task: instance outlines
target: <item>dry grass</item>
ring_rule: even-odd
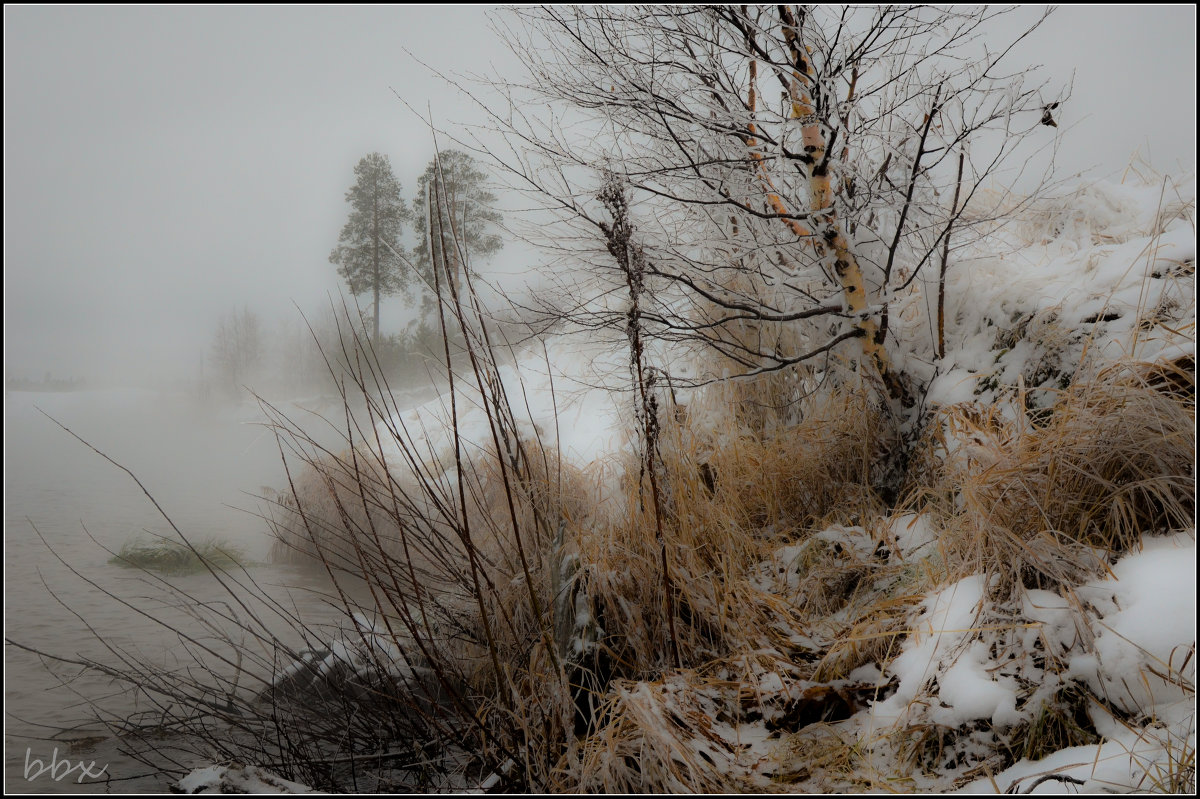
[[[1185,795],[1195,795],[1197,790],[1196,775],[1196,746],[1194,740],[1182,737],[1170,739],[1167,747],[1168,757],[1165,763],[1153,763],[1149,770],[1147,784],[1141,786],[1149,792]]]
[[[579,533],[578,549],[590,605],[606,635],[601,639],[611,663],[609,698],[562,785],[571,789],[640,792],[786,790],[788,780],[767,781],[759,766],[739,760],[741,749],[713,731],[722,724],[780,713],[778,686],[746,692],[766,674],[786,681],[839,678],[865,662],[885,660],[895,647],[913,601],[914,580],[900,577],[907,567],[846,553],[809,536],[837,521],[850,524],[877,518],[885,509],[871,488],[873,449],[882,422],[862,393],[841,392],[791,410],[803,412],[800,422],[757,430],[745,423],[734,432],[705,429],[702,413],[680,414],[662,432],[658,462],[667,515],[664,525],[675,591],[676,627],[685,670],[674,670],[667,656],[669,629],[662,615],[663,589],[647,481],[635,460],[627,462],[623,512]],[[787,588],[788,578],[768,567],[779,547],[800,544],[807,554],[786,566],[804,572],[795,578],[807,588],[800,596]],[[875,580],[895,577],[896,594],[881,600],[869,590]],[[800,633],[820,630],[824,648]],[[830,615],[845,608],[848,612],[832,623]]]
[[[943,410],[916,461],[904,510],[920,509],[942,530],[937,546],[914,561],[878,554],[893,518],[872,487],[879,448],[891,434],[865,394],[844,390],[789,406],[790,423],[770,425],[758,418],[718,430],[703,422],[719,412],[672,413],[660,431],[656,463],[681,670],[673,661],[660,552],[645,460],[633,457],[617,465],[624,502],[600,504],[596,477],[564,467],[537,442],[509,437],[454,460],[429,456],[398,464],[361,441],[338,457],[321,452],[297,480],[283,535],[287,546],[338,570],[367,576],[378,612],[398,618],[403,637],[421,643],[421,663],[459,691],[437,710],[496,774],[509,768],[511,788],[636,792],[790,790],[799,784],[855,790],[912,789],[903,774],[878,774],[850,741],[822,722],[787,734],[776,749],[776,766],[748,762],[728,731],[737,723],[777,716],[795,685],[835,682],[866,663],[884,667],[899,652],[914,607],[931,587],[979,571],[1001,575],[999,586],[1069,587],[1105,569],[1108,553],[1128,550],[1144,532],[1184,526],[1192,521],[1193,402],[1184,365],[1131,365],[1066,389],[1038,424],[967,405]],[[1089,740],[1070,702],[1052,702],[1010,738],[1011,756],[1033,755]],[[966,733],[933,726],[903,731],[900,762],[926,772]],[[813,534],[837,524],[867,542],[855,549]],[[779,574],[772,565],[781,546],[795,552]],[[766,672],[779,675],[783,686],[752,689]]]
[[[1088,707],[1092,699],[1090,692],[1075,683],[1068,683],[1050,698],[1024,727],[1014,733],[1013,739],[1021,745],[1020,757],[1037,760],[1065,748],[1097,743],[1100,739],[1088,714]]]
[[[680,683],[640,682],[617,685],[603,716],[606,723],[586,742],[574,788],[582,792],[626,793],[673,793],[688,792],[721,793],[739,792],[746,787],[737,777],[737,749],[713,730],[714,703],[700,680],[684,678],[685,690],[680,690]]]
[[[241,566],[247,562],[244,549],[222,541],[206,541],[193,545],[160,537],[152,540],[139,539],[126,542],[110,560],[112,564],[130,568],[154,570],[170,576],[207,573],[212,569],[228,569]]]
[[[921,594],[911,591],[917,586],[902,586],[886,594],[866,597],[848,623],[841,624],[830,633],[831,643],[823,652],[813,671],[813,680],[823,681],[846,678],[854,669],[867,664],[887,664],[899,653],[907,628],[912,609],[923,598]]]
[[[1135,548],[1144,533],[1185,528],[1194,524],[1194,401],[1178,389],[1181,370],[1170,369],[1171,379],[1156,379],[1166,367],[1132,364],[1112,367],[1091,380],[1065,389],[1037,427],[1025,415],[1013,420],[992,409],[966,405],[943,409],[925,450],[923,481],[910,496],[909,505],[936,513],[947,532],[942,540],[965,575],[982,571],[1013,576],[1029,587],[1074,585],[1103,567],[1107,555]]]
[[[660,489],[664,497],[664,531],[675,590],[677,632],[684,665],[698,666],[709,660],[768,646],[785,651],[795,646],[788,641],[812,610],[799,605],[762,580],[762,565],[778,547],[799,541],[831,519],[863,518],[882,507],[867,484],[870,468],[869,429],[877,419],[860,396],[849,394],[832,399],[799,424],[764,436],[746,432],[717,439],[709,432],[695,430],[686,422],[665,427],[660,442]],[[663,583],[648,482],[635,461],[625,465],[626,494],[621,513],[574,532],[581,564],[585,564],[587,586],[619,674],[631,678],[652,677],[662,668],[668,631],[663,614]]]
[[[883,414],[863,391],[845,391],[803,402],[803,416],[798,422],[763,435],[743,437],[713,452],[706,461],[723,495],[744,529],[782,532],[839,522],[855,523],[885,510],[872,489],[878,442],[885,437]]]

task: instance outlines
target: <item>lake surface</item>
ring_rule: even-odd
[[[256,497],[287,485],[275,437],[255,405],[207,403],[148,390],[119,389],[55,393],[9,392],[5,398],[5,638],[61,658],[117,663],[117,652],[130,652],[147,662],[180,668],[189,657],[178,636],[158,623],[186,624],[190,611],[151,577],[108,561],[127,541],[170,532],[170,526],[131,477],[58,427],[46,413],[135,474],[178,528],[193,541],[217,540],[241,548],[253,564],[248,573],[273,597],[299,609],[308,618],[332,619],[336,614],[320,596],[320,578],[297,569],[267,563],[271,539],[262,515],[270,506]],[[122,753],[122,741],[90,718],[94,702],[119,715],[140,711],[112,678],[77,667],[56,667],[52,675],[38,655],[5,645],[5,787],[7,792],[164,791],[167,783]],[[169,583],[202,602],[229,598],[209,573],[169,578]],[[100,771],[112,782],[78,781],[81,763]],[[56,782],[51,764],[59,764],[58,774],[71,773]],[[132,608],[105,593],[127,600]]]

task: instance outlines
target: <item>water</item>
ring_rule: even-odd
[[[132,478],[62,430],[40,411],[47,413],[136,475],[171,519],[192,540],[216,539],[242,548],[254,564],[248,571],[271,595],[295,605],[311,617],[333,618],[333,611],[310,588],[320,588],[314,575],[266,563],[271,537],[260,515],[268,506],[253,495],[286,485],[276,440],[253,405],[206,404],[153,391],[124,389],[56,393],[12,392],[5,397],[5,623],[7,640],[64,658],[117,664],[122,652],[165,667],[181,668],[191,657],[177,635],[156,622],[186,625],[190,608],[166,603],[163,587],[139,572],[109,563],[110,554],[132,538],[170,533],[170,527]],[[52,675],[37,654],[5,645],[5,787],[7,792],[164,791],[167,783],[121,752],[123,742],[89,718],[93,701],[121,716],[140,710],[112,679],[96,672],[60,664]],[[170,578],[171,584],[203,602],[229,598],[211,574]],[[89,763],[92,774],[104,769],[110,784],[77,778]],[[133,604],[133,609],[106,595],[106,591]]]

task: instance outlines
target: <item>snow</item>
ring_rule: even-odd
[[[1128,771],[1124,764],[1129,755],[1119,743],[1112,742],[1099,746],[1068,747],[1037,761],[1024,760],[988,779],[978,780],[961,789],[959,793],[1025,793],[1044,794],[1108,792],[1114,789],[1131,789]]]
[[[1058,647],[1057,651],[1068,651],[1081,644],[1078,625],[1072,606],[1068,600],[1054,592],[1038,589],[1031,589],[1024,592],[1022,599],[1022,610],[1025,617],[1037,625],[1037,633],[1047,642]]]
[[[1057,389],[1052,380],[1085,369],[1128,357],[1152,361],[1182,347],[1194,347],[1194,335],[1187,334],[1187,327],[1138,325],[1161,312],[1194,318],[1193,282],[1175,277],[1188,262],[1194,263],[1196,244],[1194,219],[1184,207],[1194,195],[1194,176],[1147,185],[1132,180],[1127,184],[1096,183],[1055,199],[1043,200],[1025,215],[1026,223],[996,231],[958,252],[946,275],[946,356],[935,364],[925,399],[930,406],[947,406],[975,400],[994,401],[1001,386],[1015,386],[1021,377],[1030,389]],[[898,360],[918,372],[920,361],[931,360],[930,320],[919,313],[913,319],[896,321],[905,328],[901,338],[912,351],[898,354]]]
[[[1183,701],[1194,695],[1196,668],[1194,655],[1196,620],[1196,546],[1194,529],[1171,536],[1145,538],[1142,552],[1126,556],[1114,566],[1111,579],[1089,585],[1081,593],[1103,608],[1099,616],[1094,652],[1081,653],[1071,660],[1070,675],[1084,679],[1094,691],[1128,712],[1144,712],[1160,705]],[[1181,597],[1192,598],[1192,602],[1179,602]],[[1183,689],[1181,682],[1193,688]]]
[[[995,726],[1004,727],[1015,724],[1020,718],[1016,710],[1016,694],[1018,687],[1013,678],[1004,676],[993,678],[988,672],[992,665],[987,646],[983,641],[974,641],[940,677],[939,699],[948,706],[945,713],[934,714],[934,718],[950,726],[959,726],[972,719],[990,719]]]
[[[1119,718],[1092,700],[1088,713],[1103,741],[1095,745],[1068,747],[1036,761],[1022,760],[988,778],[973,781],[961,790],[967,793],[1016,792],[1051,793],[1156,790],[1177,775],[1179,761],[1195,748],[1195,641],[1196,549],[1194,530],[1144,538],[1143,549],[1120,558],[1107,578],[1078,587],[1074,592],[1086,611],[1055,592],[1037,589],[1023,592],[1022,614],[1035,624],[1029,629],[1069,657],[1069,670],[1058,676],[1047,675],[1042,694],[1077,678],[1132,719]],[[984,603],[984,577],[976,574],[932,594],[924,601],[916,629],[886,672],[899,679],[897,692],[851,721],[878,729],[913,721],[906,714],[954,727],[982,717],[1001,727],[1018,723],[1024,715],[1016,706],[1019,686],[1011,676],[1003,675],[981,639],[963,646]],[[1078,632],[1086,620],[1097,632],[1091,647]],[[1032,651],[1032,639],[1025,639],[1025,650]]]
[[[1078,793],[1169,792],[1172,764],[1188,749],[1195,750],[1194,709],[1190,735],[1184,726],[1173,735],[1162,729],[1144,734],[1117,725],[1103,743],[1091,746],[1067,747],[1036,761],[1024,759],[991,777],[975,781],[963,787],[959,793]]]
[[[934,406],[954,405],[971,401],[975,396],[974,391],[976,384],[976,374],[967,369],[963,368],[953,368],[949,371],[938,376],[930,383],[926,396],[927,402]],[[955,361],[966,354],[961,348],[948,356]],[[977,357],[963,358],[968,362],[978,362]]]
[[[887,666],[885,673],[899,680],[898,689],[891,697],[874,705],[871,719],[875,725],[892,726],[906,719],[915,700],[926,691],[931,679],[937,677],[940,688],[935,696],[944,705],[936,712],[936,721],[952,727],[979,718],[994,718],[997,724],[1012,724],[1012,711],[1015,704],[1011,685],[993,681],[986,672],[987,656],[972,645],[964,653],[963,646],[974,628],[984,600],[986,581],[982,575],[972,575],[930,595],[922,604],[922,612],[906,642],[904,651]]]
[[[888,742],[917,729],[952,728],[977,748],[975,766],[999,748],[1001,735],[1031,721],[1059,691],[1081,684],[1113,708],[1092,701],[1086,712],[1102,740],[1093,745],[1067,747],[1034,761],[1023,759],[973,782],[946,770],[923,775],[923,787],[979,792],[1080,793],[1155,789],[1170,782],[1172,765],[1195,748],[1196,543],[1194,530],[1146,532],[1141,548],[1114,560],[1109,574],[1082,585],[1016,589],[1006,598],[993,596],[993,577],[977,573],[935,585],[916,602],[891,658],[857,666],[846,682],[880,688],[877,701],[834,725],[872,758],[873,768],[898,770],[898,756]],[[929,380],[923,401],[927,409],[973,403],[1014,418],[1025,413],[1011,396],[1018,387],[1045,404],[1070,383],[1128,358],[1151,361],[1195,354],[1195,301],[1184,265],[1195,260],[1195,221],[1184,209],[1194,196],[1194,177],[1160,183],[1095,184],[1038,205],[1017,225],[957,251],[947,274],[946,357],[934,358],[927,297],[898,297],[893,330],[907,348],[896,360]],[[603,465],[630,447],[632,398],[626,351],[597,339],[556,338],[516,353],[516,361],[498,369],[521,432],[582,469]],[[613,702],[672,747],[670,754],[693,761],[696,754],[728,771],[762,778],[778,743],[764,722],[717,722],[722,701],[739,707],[751,695],[766,717],[780,708],[803,681],[782,665],[772,672],[748,657],[727,664],[732,687],[699,689],[686,675],[665,673],[657,682],[625,682],[614,688]],[[942,533],[932,515],[906,511],[867,527],[833,525],[798,543],[781,543],[760,567],[753,587],[792,602],[805,585],[802,564],[819,542],[878,569],[880,537],[909,571],[935,567]],[[400,413],[380,428],[389,464],[405,463],[390,431],[403,431],[417,452],[444,470],[454,465],[449,403],[444,396]],[[360,635],[331,643],[314,665],[324,675],[365,662],[359,647],[365,639],[401,670],[404,655],[372,620],[357,618]],[[477,388],[458,381],[458,433],[470,453],[488,448],[492,437]],[[997,444],[983,427],[946,431],[945,459],[969,458],[980,471],[993,465]],[[583,592],[573,597],[572,645],[577,656],[600,635]],[[185,777],[180,787],[234,780],[274,785],[266,772],[211,767]],[[727,419],[702,401],[689,403],[693,425],[710,432],[717,446],[732,433]],[[825,630],[794,630],[788,639],[816,652]],[[691,367],[664,350],[655,354],[678,375]],[[695,736],[682,741],[672,714],[688,719]],[[665,775],[676,791],[697,789]],[[883,593],[892,584],[882,578],[872,589]],[[911,292],[930,291],[915,280]]]
[[[1018,590],[1010,606],[989,595],[994,583],[978,573],[933,588],[918,603],[892,660],[861,665],[849,673],[849,684],[879,687],[878,700],[836,726],[862,742],[873,767],[889,773],[889,734],[907,729],[955,728],[972,749],[967,762],[983,763],[1006,731],[1020,728],[1074,681],[1132,716],[1120,722],[1093,701],[1089,711],[1101,743],[1068,747],[1035,761],[1023,760],[964,786],[963,792],[1082,792],[1150,789],[1169,780],[1170,764],[1195,745],[1195,530],[1146,537],[1142,549],[1118,559],[1107,577],[1071,588]],[[1032,406],[1049,404],[1068,385],[1124,359],[1151,361],[1195,354],[1194,257],[1193,177],[1158,183],[1094,184],[1037,204],[1016,225],[992,231],[978,243],[958,247],[946,277],[946,356],[935,358],[930,314],[934,289],[917,281],[895,302],[896,361],[926,381],[925,408],[975,404],[1011,418],[1025,418],[1014,390],[1028,391]],[[557,338],[499,370],[522,429],[582,468],[602,463],[628,448],[632,400],[626,352],[610,342]],[[682,759],[698,753],[732,773],[767,775],[775,746],[764,722],[714,723],[719,694],[700,694],[684,678],[667,675],[660,684],[632,683],[616,689],[624,710],[667,740],[678,734],[667,717],[700,708],[709,720],[702,733],[672,751]],[[881,537],[900,561],[920,566],[939,559],[939,525],[928,515],[908,511],[873,527],[833,526],[797,543],[783,543],[761,567],[755,588],[793,598],[804,588],[803,563],[814,543],[837,547],[862,564],[872,564]],[[441,464],[454,441],[445,433],[448,414],[445,398],[402,413],[399,420]],[[785,669],[765,671],[747,661],[738,677],[769,717],[802,683]],[[945,459],[967,458],[981,471],[993,465],[998,444],[983,425],[967,430],[947,430]],[[732,432],[726,418],[699,393],[689,396],[690,421],[719,447]],[[479,448],[489,436],[476,391],[460,383],[460,431]],[[695,372],[685,356],[662,350],[653,354],[676,374]],[[913,783],[943,790],[964,780],[944,770]],[[808,630],[790,636],[819,651]],[[587,604],[578,605],[577,621],[590,621]]]
[[[931,553],[931,549],[937,542],[937,532],[934,528],[931,520],[926,516],[911,514],[901,514],[893,519],[890,528],[891,535],[897,546],[900,557],[907,560],[916,557],[928,557]]]
[[[602,465],[627,447],[630,416],[626,411],[630,382],[629,365],[608,346],[575,340],[547,342],[546,347],[531,346],[517,352],[515,363],[499,366],[497,373],[512,408],[518,433],[528,441],[541,441],[545,448],[561,456],[564,462],[581,468]],[[453,412],[457,413],[459,439],[468,458],[491,447],[492,435],[483,400],[473,378],[458,377],[453,410],[447,393],[377,424],[382,456],[392,469],[407,469],[402,444],[428,463],[439,464],[449,480],[454,462]]]
[[[302,784],[284,779],[266,770],[253,766],[234,765],[226,766],[215,765],[194,770],[177,782],[178,791],[185,794],[213,793],[226,794],[288,794],[315,793],[312,789]]]

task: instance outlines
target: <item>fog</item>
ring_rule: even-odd
[[[310,313],[341,287],[328,257],[349,210],[343,198],[358,159],[372,150],[387,153],[408,195],[433,152],[427,127],[392,94],[392,89],[444,122],[470,118],[467,105],[403,51],[453,71],[487,71],[492,60],[512,65],[490,41],[481,13],[475,9],[145,8],[25,7],[5,10],[5,354],[8,373],[127,380],[194,376],[222,314],[247,305],[268,320],[297,317],[296,305]],[[388,307],[382,317],[396,322],[402,308]]]
[[[328,257],[348,212],[343,198],[358,159],[373,150],[388,154],[408,200],[433,150],[427,125],[396,96],[446,126],[485,122],[485,114],[431,73],[425,65],[448,73],[520,76],[520,61],[489,30],[485,9],[436,7],[5,7],[4,11],[5,377],[74,377],[100,383],[158,385],[194,379],[211,354],[213,335],[225,313],[250,307],[270,328],[320,309],[341,286]],[[1119,177],[1136,151],[1164,172],[1195,168],[1195,8],[1188,6],[1127,8],[1065,7],[1016,50],[1017,64],[1045,64],[1052,87],[1074,80],[1073,98],[1059,112],[1059,170]],[[403,305],[391,300],[381,313],[383,332],[396,332],[405,320]],[[511,241],[497,260],[511,268],[534,256]]]

